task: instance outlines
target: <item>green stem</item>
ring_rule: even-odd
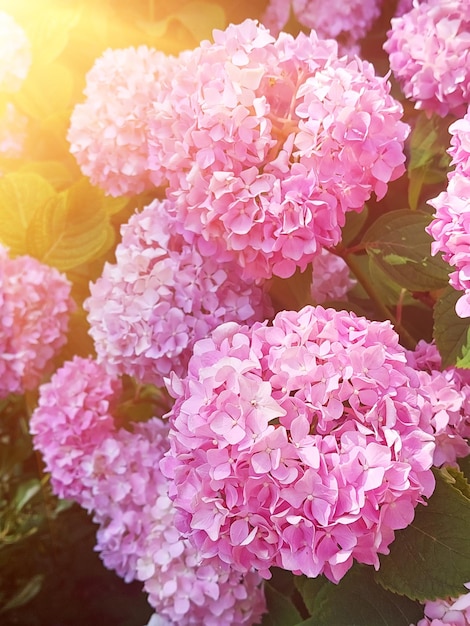
[[[348,266],[374,304],[380,316],[391,321],[397,333],[400,334],[402,345],[409,349],[414,349],[417,342],[402,324],[396,318],[378,296],[368,278],[361,268],[355,256],[351,254],[345,254],[343,257]]]

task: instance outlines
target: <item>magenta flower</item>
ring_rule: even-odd
[[[127,224],[121,226],[122,241],[116,248],[116,264],[106,264],[101,277],[90,287],[92,293],[83,306],[89,311],[90,333],[94,340],[98,358],[111,373],[127,373],[143,381],[162,386],[164,378],[172,371],[183,375],[195,341],[205,336],[220,323],[233,320],[249,323],[265,319],[273,312],[265,288],[239,278],[238,267],[232,262],[224,263],[220,256],[206,256],[199,251],[198,236],[180,230],[171,202],[154,201],[140,212],[133,215]]]
[[[219,246],[222,253],[229,252],[242,268],[242,276],[259,279],[291,276],[297,267],[303,269],[326,247],[335,246],[340,240],[346,210],[360,211],[372,192],[382,199],[389,183],[404,172],[403,144],[409,127],[401,121],[402,107],[390,94],[390,85],[386,79],[377,77],[372,65],[359,59],[338,58],[337,42],[319,39],[315,32],[295,38],[283,33],[276,39],[252,19],[214,34],[214,44],[206,41],[193,51],[181,56],[165,102],[155,104],[149,127],[149,166],[157,185],[163,176],[169,180],[168,196],[173,199],[181,222],[186,229]]]
[[[67,278],[56,269],[45,265],[32,257],[24,256],[9,258],[7,249],[0,244],[0,398],[5,397],[10,393],[22,393],[37,386],[52,367],[52,361],[66,341],[70,314],[76,308],[70,295],[71,285]]]
[[[465,115],[450,125],[449,132],[451,134],[450,147],[447,152],[452,156],[451,165],[455,167],[454,171],[470,176],[470,105]]]
[[[406,354],[389,322],[370,322],[353,314],[317,307],[277,314],[272,325],[257,323],[251,328],[233,323],[221,325],[206,339],[196,342],[186,378],[170,377],[170,391],[177,400],[170,416],[171,449],[162,464],[163,471],[173,480],[169,490],[177,508],[176,524],[205,555],[216,555],[243,573],[253,568],[269,578],[269,567],[276,566],[313,577],[322,573],[337,583],[356,560],[378,567],[378,554],[387,552],[395,531],[411,523],[416,505],[433,491],[434,481],[431,469],[434,449],[433,411],[429,396],[419,388],[418,373],[406,363]]]
[[[416,109],[422,109],[429,114],[435,113],[444,118],[449,112],[458,115],[464,114],[470,98],[470,65],[469,61],[470,49],[470,6],[467,0],[429,0],[425,2],[415,3],[410,11],[392,19],[390,29],[384,48],[389,55],[391,70],[401,86],[405,97],[414,101]]]
[[[467,456],[470,452],[470,447],[467,441],[470,437],[470,371],[453,367],[441,369],[441,357],[435,345],[420,341],[415,350],[407,352],[407,362],[414,368],[419,370],[420,384],[421,388],[425,389],[431,399],[434,413],[431,422],[435,432],[436,447],[434,452],[433,465],[438,467],[445,464],[455,465],[457,459]]]
[[[468,244],[470,240],[470,177],[458,171],[451,173],[446,191],[442,192],[435,198],[429,200],[429,204],[435,209],[434,218],[426,230],[434,240],[431,245],[432,254],[442,253],[443,259],[456,269],[449,274],[449,283],[457,290],[464,292],[457,302],[456,307],[457,314],[463,318],[470,316],[470,258]]]
[[[261,578],[255,572],[239,573],[217,558],[203,559],[198,550],[174,527],[175,508],[168,496],[168,482],[159,468],[159,462],[168,449],[168,424],[158,418],[135,425],[132,431],[116,428],[112,414],[119,398],[120,382],[106,373],[103,367],[90,359],[75,358],[56,372],[50,382],[41,387],[38,406],[30,420],[35,448],[43,454],[47,471],[51,472],[51,483],[57,495],[75,500],[93,514],[93,521],[99,525],[96,548],[107,567],[114,570],[127,581],[135,579],[142,581],[150,603],[167,626],[196,626],[203,623],[212,626],[249,626],[258,622],[266,608]]]

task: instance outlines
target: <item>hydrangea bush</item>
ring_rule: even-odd
[[[24,514],[46,502],[74,502],[88,513],[96,528],[96,548],[104,567],[141,589],[148,599],[148,616],[134,619],[135,626],[202,626],[414,625],[469,624],[470,541],[470,384],[469,295],[470,101],[468,67],[470,17],[464,0],[379,2],[269,1],[231,3],[222,0],[128,7],[117,1],[103,9],[73,2],[63,8],[44,0],[44,24],[19,6],[13,15],[1,10],[0,23],[5,62],[0,59],[0,395],[0,451],[7,460],[0,488],[0,520],[10,543],[25,541]],[[22,622],[17,606],[36,602],[44,575],[39,572],[12,595],[0,590],[11,624]],[[45,84],[52,86],[50,99],[39,96]]]

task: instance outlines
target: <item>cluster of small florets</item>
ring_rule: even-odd
[[[248,20],[239,25],[214,32],[214,43],[204,42],[188,56],[175,75],[169,95],[171,105],[172,133],[168,138],[165,122],[156,110],[155,121],[150,124],[150,163],[159,178],[163,167],[169,180],[169,194],[174,197],[182,225],[207,239],[219,240],[237,259],[246,277],[269,278],[272,274],[282,277],[292,276],[297,266],[302,269],[325,247],[336,245],[340,239],[346,210],[360,210],[373,191],[380,199],[385,194],[388,182],[404,172],[403,143],[409,128],[401,121],[402,107],[389,93],[389,82],[376,76],[372,65],[358,59],[338,58],[337,42],[330,40],[320,40],[314,31],[308,36],[302,33],[296,37],[283,33],[276,39],[254,21]]]
[[[319,39],[315,32],[295,38],[282,32],[276,40],[267,29],[251,19],[239,25],[231,25],[224,31],[214,31],[214,42],[205,41],[197,48],[161,63],[157,54],[148,67],[151,50],[142,55],[120,50],[120,54],[132,59],[132,72],[118,66],[111,52],[97,63],[89,78],[88,99],[73,115],[68,139],[84,172],[113,195],[142,188],[129,184],[129,175],[156,185],[168,184],[167,194],[177,205],[179,221],[188,231],[200,234],[223,254],[229,252],[242,269],[242,278],[268,279],[273,275],[287,278],[298,268],[303,269],[322,249],[339,243],[346,210],[360,210],[373,192],[383,198],[389,182],[404,173],[403,145],[409,129],[401,120],[402,107],[391,95],[388,80],[376,76],[372,65],[359,59],[339,58],[337,42]],[[124,181],[124,189],[109,183],[110,172],[116,172],[116,181]],[[124,80],[126,99],[119,105]],[[109,104],[125,108],[119,115]],[[136,136],[136,153],[130,138]]]
[[[54,268],[47,266],[28,256],[10,258],[6,248],[0,244],[0,397],[5,397],[10,393],[22,393],[37,386],[48,372],[53,359],[65,343],[70,315],[75,306],[70,296],[71,286],[67,278]]]
[[[421,388],[426,391],[430,398],[433,409],[431,423],[434,429],[436,446],[433,459],[433,465],[439,467],[443,465],[454,465],[457,459],[467,456],[470,452],[468,441],[470,437],[470,371],[453,367],[449,367],[442,370],[442,362],[441,357],[434,343],[429,344],[420,340],[415,350],[407,352],[407,361],[414,369],[419,370],[420,384]]]
[[[116,429],[112,414],[120,392],[119,380],[110,376],[101,365],[92,360],[76,357],[56,372],[50,382],[41,387],[38,406],[30,420],[35,448],[42,452],[55,491],[59,496],[75,500],[94,514],[93,520],[98,524],[97,547],[106,566],[114,570],[128,582],[136,578],[143,582],[151,604],[168,625],[189,626],[204,623],[213,626],[249,625],[257,623],[266,608],[260,576],[252,571],[243,576],[215,557],[206,561],[202,559],[197,550],[174,527],[174,507],[168,496],[168,482],[159,468],[159,462],[168,449],[168,424],[158,418],[134,425],[133,431]]]
[[[378,553],[387,553],[395,530],[411,524],[416,504],[433,492],[434,481],[431,469],[435,441],[430,424],[432,408],[426,392],[420,392],[417,372],[406,364],[406,357],[389,322],[371,322],[352,314],[316,306],[293,312],[284,311],[275,316],[272,326],[256,323],[251,329],[232,322],[218,327],[209,338],[196,342],[186,378],[171,377],[171,391],[177,400],[170,416],[171,451],[161,466],[171,480],[170,493],[178,510],[176,522],[205,555],[217,555],[242,573],[254,568],[267,578],[272,565],[314,578],[323,572],[330,580],[339,581],[355,560],[378,567]]]
[[[448,187],[436,197],[428,201],[435,210],[434,219],[426,229],[434,240],[431,246],[432,254],[442,252],[443,259],[456,269],[449,274],[449,282],[457,290],[465,292],[457,301],[456,310],[458,315],[462,317],[470,317],[470,256],[468,252],[468,243],[470,235],[470,114],[467,110],[466,116],[452,124],[449,128],[451,135],[451,146],[448,151],[452,158],[451,164],[456,167],[448,176]]]
[[[201,254],[198,248],[198,238],[187,232],[178,233],[178,223],[174,216],[172,202],[156,200],[140,212],[133,215],[121,229],[122,239],[116,250],[116,264],[106,264],[100,278],[90,286],[91,295],[84,304],[89,313],[90,333],[94,340],[99,360],[113,373],[129,374],[141,381],[163,386],[165,377],[172,371],[183,376],[195,341],[205,336],[219,324],[234,320],[250,324],[264,319],[273,313],[265,287],[240,280],[238,268],[233,262],[222,263],[220,256]]]
[[[165,82],[176,59],[156,50],[141,46],[137,48],[106,50],[86,76],[87,83],[84,92],[87,97],[86,102],[77,105],[72,113],[68,139],[71,144],[71,153],[75,155],[83,173],[91,179],[92,183],[100,186],[113,196],[139,193],[155,185],[149,180],[147,164],[148,156],[147,130],[148,116],[155,102],[161,99]]]
[[[393,18],[384,49],[389,54],[390,66],[406,97],[415,102],[416,108],[422,109],[428,113],[436,113],[443,117],[450,112],[459,115],[463,114],[470,99],[470,5],[467,0],[429,0],[418,4],[415,0],[411,10],[399,17]]]
[[[307,28],[316,30],[317,34],[323,38],[333,38],[338,40],[342,47],[348,50],[355,50],[357,42],[364,37],[371,27],[375,19],[379,16],[382,0],[352,0],[348,2],[333,0],[333,2],[326,0],[271,0],[262,18],[263,24],[270,29],[272,34],[277,35],[289,21],[291,10],[299,23]]]
[[[347,300],[347,294],[358,282],[351,277],[349,269],[344,259],[325,249],[314,259],[312,266],[312,273],[311,296],[315,304],[321,304],[327,301],[342,300]]]
[[[32,61],[31,46],[30,42],[24,30],[16,21],[12,16],[0,10],[0,92],[16,92],[21,86],[28,73]]]
[[[454,598],[440,599],[426,602],[424,609],[425,617],[418,622],[416,626],[468,626],[470,623],[470,593],[461,595],[459,598]],[[466,583],[465,586],[470,589],[470,583]]]
[[[448,151],[452,158],[450,166],[454,166],[454,171],[464,174],[470,177],[470,108],[468,108],[464,116],[451,124],[449,128],[449,133],[451,134],[450,147]]]

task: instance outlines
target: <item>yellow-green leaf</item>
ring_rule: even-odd
[[[91,260],[102,254],[113,237],[113,233],[106,210],[103,205],[100,192],[92,187],[86,179],[82,179],[66,191],[62,192],[39,208],[35,213],[28,227],[28,252],[40,260],[61,270],[66,271]]]
[[[11,173],[0,179],[0,241],[9,248],[12,256],[27,253],[27,244],[26,239],[30,223],[35,213],[56,195],[54,188],[49,182],[37,174],[32,173]]]

